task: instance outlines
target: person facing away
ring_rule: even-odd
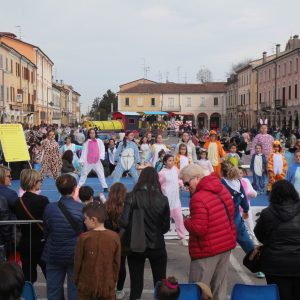
[[[145,260],[149,259],[152,271],[154,285],[159,281],[166,277],[167,257],[164,235],[170,228],[170,210],[168,200],[162,193],[157,172],[153,167],[147,167],[141,171],[137,184],[134,187],[132,192],[128,194],[125,201],[123,213],[120,220],[120,233],[122,237],[122,243],[130,250],[131,232],[132,226],[138,226],[138,224],[132,224],[133,220],[133,210],[137,208],[143,209],[144,213],[144,228],[146,249],[142,252],[137,252],[131,251],[128,256],[128,263],[130,275],[130,300],[141,299],[144,284],[143,279]]]
[[[299,195],[300,191],[300,150],[296,150],[294,154],[294,161],[289,167],[287,171],[286,180],[292,183]]]
[[[189,253],[191,258],[189,276],[189,282],[203,282],[211,288],[214,300],[223,300],[227,299],[227,280],[230,252],[236,245],[236,232],[234,222],[234,207],[231,195],[221,183],[216,174],[212,173],[196,164],[192,164],[180,170],[180,177],[183,181],[184,185],[191,192],[190,209],[190,218],[185,219],[184,225],[190,235],[189,242]]]
[[[47,293],[48,299],[55,300],[62,300],[64,289],[63,287],[66,274],[67,274],[68,296],[69,300],[77,300],[77,292],[73,282],[73,274],[74,256],[77,238],[82,231],[83,233],[83,213],[82,215],[83,204],[79,202],[75,201],[73,197],[76,189],[77,183],[74,177],[68,174],[59,177],[56,181],[56,186],[61,196],[60,201],[51,203],[46,207],[44,215],[44,233],[46,241],[43,253],[42,258],[46,263]],[[68,216],[71,221],[67,219],[66,214]]]
[[[46,275],[46,264],[41,258],[45,243],[44,236],[44,229],[43,224],[38,223],[30,225],[22,225],[21,230],[22,234],[19,247],[20,247],[20,253],[22,264],[22,269],[24,273],[26,281],[31,281],[33,284],[37,279],[37,266],[39,265],[45,277]],[[41,184],[41,177],[40,173],[32,169],[22,169],[20,176],[20,182],[21,188],[26,192],[17,201],[15,207],[16,216],[18,220],[43,220],[43,216],[46,208],[49,203],[49,201],[47,197],[37,194],[40,190]]]
[[[74,261],[74,282],[78,290],[78,300],[96,300],[100,299],[107,300],[115,300],[115,287],[118,277],[120,264],[121,250],[120,239],[117,233],[107,229],[104,226],[106,216],[103,204],[98,202],[91,202],[84,207],[83,210],[85,220],[84,222],[88,230],[88,232],[81,234],[77,243]]]
[[[267,284],[277,284],[281,300],[296,300],[300,299],[300,251],[300,231],[299,227],[300,221],[300,205],[299,196],[292,183],[285,180],[281,180],[274,183],[271,191],[269,200],[270,202],[269,206],[262,211],[255,227],[254,232],[257,238],[263,245],[261,256],[261,267],[266,276]]]

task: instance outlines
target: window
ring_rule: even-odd
[[[125,98],[125,106],[129,106],[129,98]]]
[[[135,119],[133,118],[129,118],[128,120],[128,124],[135,124]]]
[[[290,61],[289,64],[289,74],[293,73],[292,72],[292,61]]]
[[[288,98],[290,101],[291,97],[291,84],[288,88]]]
[[[2,100],[3,102],[4,98],[4,86],[2,85],[0,85],[0,100]]]
[[[204,107],[205,105],[205,99],[206,98],[202,97],[200,99],[200,107]]]
[[[285,100],[285,87],[283,87],[282,90],[282,99]]]
[[[151,98],[151,106],[155,106],[156,105],[155,102],[155,98]]]
[[[281,73],[280,75],[281,71],[280,65],[278,65],[278,68],[277,77],[280,77]]]
[[[286,76],[286,63],[284,63],[284,65],[283,76]]]
[[[191,107],[191,97],[187,97],[186,102],[186,107]]]
[[[299,98],[298,97],[298,86],[299,85],[295,84],[295,99]]]
[[[218,106],[218,97],[214,97],[214,106]]]
[[[143,98],[142,97],[138,97],[137,102],[137,106],[143,106]]]
[[[296,73],[298,73],[298,58],[296,58],[295,72]]]
[[[6,93],[6,99],[8,103],[9,101],[9,89],[7,86]]]
[[[11,66],[10,70],[12,74],[13,72],[13,60],[11,60],[11,65],[10,68]]]
[[[174,107],[174,98],[168,98],[168,107]]]
[[[6,58],[6,68],[5,68],[8,73],[8,58]]]
[[[268,80],[271,80],[271,69],[269,69],[268,76]]]
[[[3,69],[3,57],[4,56],[0,55],[0,69]]]
[[[261,104],[262,100],[262,93],[259,93],[259,104]]]

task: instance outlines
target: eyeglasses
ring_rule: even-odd
[[[192,180],[196,178],[197,177],[193,177],[191,178],[190,179],[190,180],[186,182],[184,182],[184,187],[190,187],[190,183]]]

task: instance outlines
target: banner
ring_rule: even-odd
[[[6,162],[29,161],[30,158],[22,126],[21,124],[0,124],[0,140],[3,152]]]

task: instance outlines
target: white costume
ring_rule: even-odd
[[[99,153],[99,159],[94,163],[88,163],[88,146],[91,141],[93,140],[89,139],[84,143],[82,150],[82,153],[80,158],[80,162],[82,166],[82,170],[80,178],[78,185],[80,187],[84,184],[89,173],[93,170],[95,171],[98,177],[103,188],[108,188],[105,178],[103,166],[101,162],[101,160],[105,160],[105,148],[103,143],[101,139],[96,139],[98,147]]]
[[[158,153],[162,150],[164,150],[167,154],[168,150],[166,146],[166,145],[161,143],[161,144],[156,143],[152,145],[152,153],[153,151],[152,160],[152,164],[154,168],[156,164],[156,163],[158,160]]]

